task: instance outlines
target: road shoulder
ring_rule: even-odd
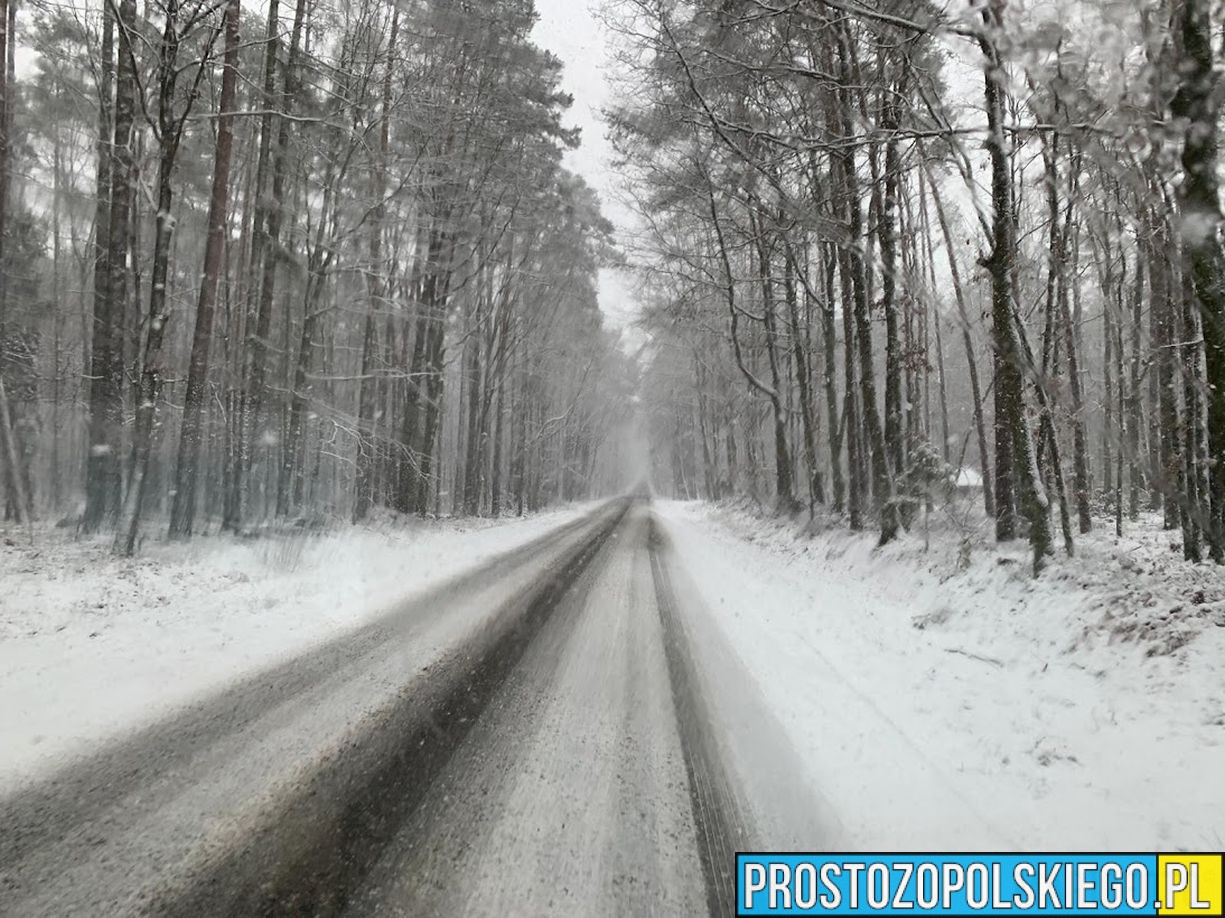
[[[16,531],[0,547],[0,690],[0,793],[10,792],[106,740],[159,721],[270,665],[298,656],[376,618],[396,606],[582,517],[595,505],[576,505],[517,520],[385,523],[322,534],[285,534],[255,539],[201,538],[188,543],[147,543],[138,559],[113,559],[105,539],[77,540],[64,530],[39,530],[32,541]]]
[[[912,536],[881,554],[872,535],[837,530],[804,537],[792,526],[709,505],[659,502],[656,509],[713,627],[750,678],[786,734],[811,781],[839,818],[846,847],[930,850],[1037,847],[1159,849],[1213,844],[1225,807],[1213,777],[1224,747],[1220,662],[1225,656],[1225,629],[1209,627],[1171,653],[1149,652],[1158,643],[1127,640],[1111,629],[1111,603],[1085,581],[1109,570],[1109,551],[1086,543],[1082,565],[1054,569],[1037,585],[1007,555],[980,555],[960,574],[941,552],[924,553],[922,539]],[[1128,609],[1116,601],[1117,617],[1125,618]]]

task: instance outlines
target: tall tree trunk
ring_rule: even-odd
[[[441,256],[441,242],[438,233],[429,233],[423,244],[425,253],[418,258],[418,280],[412,287],[419,292],[415,303],[416,316],[411,357],[409,364],[400,436],[405,457],[401,466],[397,493],[396,510],[407,513],[415,508],[421,473],[421,458],[418,436],[424,391],[425,363],[428,344],[431,336],[433,291],[436,275],[433,267]]]
[[[1152,228],[1149,271],[1151,295],[1150,318],[1150,339],[1156,365],[1158,433],[1157,438],[1157,462],[1154,476],[1163,496],[1163,524],[1166,531],[1179,528],[1181,496],[1176,483],[1180,480],[1178,431],[1179,427],[1176,376],[1177,361],[1174,330],[1177,324],[1173,306],[1173,288],[1169,248],[1170,244],[1167,221],[1161,209],[1153,206],[1149,212],[1149,223]]]
[[[1201,328],[1190,272],[1184,268],[1181,294],[1179,298],[1182,308],[1180,336],[1181,376],[1183,383],[1182,447],[1180,492],[1185,496],[1181,514],[1184,543],[1184,558],[1196,562],[1202,561],[1202,546],[1205,524],[1208,520],[1204,500],[1205,490],[1202,479],[1202,447],[1204,440],[1204,415],[1199,388],[1203,379],[1199,340]]]
[[[1129,467],[1129,517],[1132,521],[1139,519],[1140,501],[1140,492],[1144,484],[1141,460],[1141,445],[1140,432],[1142,427],[1141,366],[1142,361],[1141,344],[1142,314],[1145,289],[1144,258],[1138,253],[1137,258],[1130,333],[1129,381],[1126,413],[1129,418],[1127,447]]]
[[[1020,357],[1013,317],[1012,283],[1015,255],[1012,207],[1012,180],[1004,127],[1004,71],[997,47],[988,33],[980,35],[980,45],[987,62],[984,72],[992,179],[992,250],[985,264],[991,279],[993,332],[996,355],[995,411],[996,449],[996,537],[1003,542],[1016,536],[1014,493],[1019,497],[1020,509],[1029,522],[1035,575],[1040,572],[1047,556],[1052,552],[1047,500],[1037,473],[1034,446],[1024,408]],[[991,5],[983,11],[984,23],[989,32],[998,29],[1003,0],[991,0]]]
[[[31,510],[19,461],[19,457],[13,429],[11,408],[3,378],[0,376],[0,459],[3,463],[15,518],[18,523],[28,521],[31,515]],[[3,231],[3,223],[0,223],[0,231]]]
[[[1111,256],[1104,241],[1102,251],[1098,260],[1103,267],[1103,346],[1102,359],[1104,392],[1103,403],[1104,413],[1101,437],[1101,468],[1103,492],[1109,494],[1113,464],[1112,454],[1115,437],[1115,382],[1114,378],[1115,360],[1114,350],[1115,338],[1115,327],[1118,317],[1110,302],[1117,294],[1122,278],[1116,279]]]
[[[423,304],[429,317],[426,333],[427,338],[424,355],[425,394],[422,434],[418,453],[419,469],[414,510],[419,515],[428,514],[430,505],[430,488],[434,481],[434,453],[440,425],[444,387],[445,334],[450,281],[450,270],[455,242],[447,233],[439,232],[436,246],[431,245],[431,251],[437,253],[437,260],[432,262],[428,270],[431,275],[430,298]]]
[[[490,513],[495,518],[501,516],[503,508],[503,478],[502,474],[505,409],[504,404],[505,392],[504,375],[504,366],[500,363],[497,371],[495,403],[493,422],[493,442],[490,469]]]
[[[137,26],[135,0],[121,0],[118,6],[118,51],[115,87],[113,139],[110,145],[110,204],[106,217],[106,282],[100,290],[95,285],[93,343],[91,354],[90,427],[86,487],[86,504],[81,528],[86,532],[96,532],[104,523],[117,521],[122,493],[121,449],[124,418],[124,375],[123,346],[128,280],[129,217],[132,208],[134,156],[133,141],[136,83],[135,61],[131,38]],[[100,110],[100,123],[109,116]],[[114,27],[109,18],[106,25]]]
[[[839,420],[836,374],[836,342],[835,307],[834,301],[837,254],[831,246],[823,250],[821,268],[824,277],[823,298],[818,307],[821,313],[822,329],[822,343],[824,356],[822,371],[825,393],[829,434],[829,454],[835,514],[843,513],[846,487],[843,476],[841,455],[844,426]]]
[[[848,520],[851,530],[862,530],[863,497],[866,490],[866,475],[861,446],[859,411],[856,395],[859,388],[856,373],[856,342],[851,274],[852,270],[850,252],[843,250],[838,253],[843,324],[845,393],[842,425],[847,446],[848,474]]]
[[[281,95],[276,112],[277,133],[272,166],[271,193],[260,197],[265,203],[262,214],[257,213],[256,239],[262,252],[262,262],[253,265],[260,273],[254,314],[248,317],[246,336],[247,351],[245,368],[246,392],[243,402],[241,440],[228,528],[236,529],[240,526],[246,498],[247,480],[257,446],[272,427],[272,419],[265,416],[264,402],[266,395],[268,366],[281,230],[284,221],[286,185],[289,164],[290,114],[297,92],[298,63],[305,20],[307,0],[297,0]],[[279,31],[279,21],[272,21],[275,0],[270,8],[269,36]],[[267,53],[274,56],[271,67],[275,67],[275,42],[270,40]]]
[[[241,0],[227,0],[224,16],[225,47],[221,92],[218,107],[217,139],[202,276],[193,335],[178,452],[176,483],[171,512],[170,533],[175,536],[186,536],[191,533],[195,514],[203,419],[209,370],[209,357],[217,296],[224,255],[233,140],[233,118],[238,76],[239,29]]]
[[[115,553],[130,557],[135,551],[143,511],[149,488],[150,466],[153,452],[157,403],[161,396],[163,369],[162,349],[168,320],[167,289],[174,228],[172,180],[177,157],[182,121],[175,111],[177,82],[179,72],[178,55],[182,37],[179,31],[177,0],[169,0],[165,8],[165,21],[160,50],[158,73],[159,100],[158,109],[159,161],[157,184],[157,215],[146,333],[139,379],[133,447],[133,477],[129,484],[123,524],[115,539]]]
[[[798,508],[794,492],[791,456],[786,433],[786,420],[787,416],[782,397],[782,377],[779,366],[778,335],[776,325],[774,283],[772,272],[771,253],[764,237],[764,231],[759,220],[752,223],[758,241],[759,275],[762,291],[763,323],[765,334],[767,363],[771,374],[771,382],[767,392],[771,405],[773,418],[776,492],[778,507],[783,513],[794,513]]]
[[[1078,185],[1076,175],[1079,165],[1077,156],[1072,159],[1066,220],[1059,206],[1059,139],[1057,135],[1051,138],[1046,151],[1046,189],[1050,229],[1049,255],[1050,259],[1047,312],[1052,321],[1057,312],[1063,333],[1062,342],[1067,356],[1069,385],[1072,401],[1070,422],[1073,436],[1073,486],[1079,530],[1083,534],[1091,531],[1090,491],[1084,404],[1075,327],[1071,315],[1068,291],[1068,229],[1071,223],[1073,203]]]
[[[307,469],[307,416],[314,388],[311,378],[317,346],[316,334],[321,317],[328,310],[323,301],[333,249],[324,239],[324,228],[328,221],[332,183],[328,177],[319,228],[308,262],[308,274],[300,336],[289,388],[290,398],[281,467],[278,471],[276,515],[282,518],[301,508],[304,501]]]
[[[370,219],[369,246],[370,263],[367,274],[368,301],[363,331],[363,344],[358,402],[358,442],[353,520],[357,522],[365,518],[373,504],[378,451],[375,427],[375,409],[378,399],[379,381],[373,378],[374,356],[377,349],[377,314],[384,306],[388,281],[388,267],[383,260],[383,238],[386,209],[386,174],[390,143],[391,97],[395,52],[399,23],[398,5],[392,13],[381,99],[379,139],[371,183],[373,206]]]
[[[814,512],[816,503],[824,503],[825,499],[821,473],[817,457],[816,442],[817,437],[815,407],[811,391],[811,380],[809,362],[804,337],[801,333],[797,291],[794,274],[801,268],[795,262],[794,253],[788,241],[783,240],[786,258],[784,268],[784,290],[790,324],[794,369],[799,394],[802,429],[804,440],[804,459],[808,477],[809,511]]]
[[[89,436],[85,474],[86,507],[82,521],[84,531],[96,531],[106,515],[109,489],[108,461],[117,457],[117,452],[107,456],[106,426],[108,388],[114,384],[109,376],[112,346],[110,335],[110,231],[112,187],[113,134],[114,16],[112,4],[103,4],[102,43],[98,68],[98,86],[99,102],[96,154],[92,331],[88,336],[89,348],[83,361],[89,384]]]
[[[271,156],[274,113],[283,100],[276,97],[277,50],[280,36],[279,0],[269,0],[265,32],[264,73],[261,101],[263,108],[260,118],[258,148],[253,188],[247,202],[254,201],[250,246],[244,276],[244,301],[247,305],[238,390],[231,399],[234,409],[228,428],[231,438],[222,526],[224,531],[237,531],[241,526],[247,476],[251,460],[246,432],[249,414],[249,381],[257,359],[256,349],[265,345],[254,338],[259,319],[258,275],[267,251],[267,177]]]
[[[461,398],[461,427],[465,428],[465,447],[462,453],[457,453],[457,461],[461,461],[462,474],[457,476],[456,483],[460,490],[459,499],[465,516],[478,516],[481,504],[481,460],[483,452],[483,434],[482,401],[488,368],[482,354],[483,332],[487,315],[493,311],[493,293],[491,253],[485,252],[482,256],[484,263],[478,273],[481,288],[476,295],[464,351],[467,390]]]
[[[15,43],[15,37],[10,30],[9,0],[0,0],[0,462],[4,467],[7,501],[19,523],[28,518],[31,512],[14,431],[11,408],[4,379],[5,368],[9,361],[6,351],[8,344],[5,322],[7,305],[9,276],[7,259],[8,211],[11,169],[10,118],[11,85],[7,63],[10,43]]]
[[[785,415],[778,386],[778,375],[772,324],[772,302],[763,303],[763,311],[771,324],[767,329],[768,355],[774,382],[773,386],[763,383],[745,363],[739,333],[740,307],[737,302],[735,277],[733,273],[722,223],[715,197],[714,186],[709,175],[704,173],[709,211],[712,221],[723,278],[724,292],[729,311],[729,332],[736,364],[751,389],[765,395],[770,401],[774,423],[776,495],[780,509],[789,512],[794,509],[794,496],[791,484],[790,460],[787,448],[785,428]],[[767,270],[764,259],[761,266],[763,297],[769,297],[769,282],[766,276]]]
[[[883,106],[881,128],[888,136],[885,145],[884,194],[878,222],[881,255],[882,299],[886,329],[885,406],[884,439],[892,474],[899,477],[904,470],[903,414],[901,392],[903,372],[898,320],[897,285],[898,259],[897,251],[898,189],[901,166],[895,137],[898,121],[895,103],[890,99]]]
[[[1212,21],[1207,0],[1182,0],[1178,28],[1181,82],[1170,109],[1175,118],[1186,122],[1182,155],[1183,179],[1179,196],[1186,291],[1202,323],[1207,397],[1207,446],[1209,456],[1215,458],[1208,471],[1208,492],[1200,503],[1207,512],[1205,529],[1211,558],[1218,563],[1225,562],[1225,446],[1225,259],[1220,240],[1221,217],[1217,174],[1218,114]],[[1189,413],[1187,420],[1190,435],[1196,438],[1199,417]],[[1198,465],[1198,447],[1188,459],[1191,464]]]
[[[875,373],[869,309],[868,283],[863,255],[859,247],[865,238],[860,192],[853,148],[845,147],[834,157],[839,166],[839,177],[848,219],[850,242],[848,253],[855,329],[860,371],[861,404],[866,440],[863,445],[870,455],[874,504],[879,516],[881,534],[880,543],[884,545],[896,537],[899,524],[888,467],[887,450],[876,399]],[[838,30],[841,65],[841,126],[845,136],[854,136],[850,88],[853,80],[848,36],[844,26]]]

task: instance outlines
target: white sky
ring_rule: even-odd
[[[606,137],[606,128],[599,111],[610,103],[610,91],[604,75],[609,61],[606,31],[593,12],[600,0],[535,0],[539,21],[533,33],[534,42],[555,54],[565,64],[561,87],[574,97],[574,103],[565,120],[568,125],[582,128],[582,143],[578,150],[566,154],[565,165],[582,176],[600,195],[604,213],[622,231],[630,228],[632,217],[628,210],[617,203],[616,177],[612,170],[613,151]],[[601,308],[614,326],[622,327],[635,318],[637,310],[629,278],[619,271],[605,270],[600,275],[599,292]]]

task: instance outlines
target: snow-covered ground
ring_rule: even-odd
[[[679,559],[674,586],[683,600],[697,600],[710,634],[694,633],[711,673],[712,716],[750,740],[731,753],[782,801],[803,775],[785,845],[888,849],[1221,849],[1225,838],[1225,575],[1214,566],[1183,563],[1177,538],[1147,517],[1117,541],[1108,523],[1078,542],[1076,559],[1057,558],[1039,580],[1031,578],[1024,544],[997,550],[975,513],[935,520],[929,546],[919,530],[884,549],[839,527],[812,533],[740,508],[658,501],[657,509]],[[0,530],[0,791],[11,788],[93,742],[157,718],[248,673],[333,637],[407,598],[574,519],[588,508],[575,507],[508,522],[473,521],[371,526],[315,536],[147,544],[137,560],[114,560],[105,540],[77,540],[63,530]]]
[[[16,786],[93,742],[150,721],[275,660],[289,657],[357,625],[389,607],[583,515],[591,506],[578,505],[508,521],[449,521],[372,525],[318,535],[272,536],[248,541],[211,536],[186,543],[149,542],[132,561],[112,558],[107,539],[76,539],[67,530],[0,528],[0,791]]]
[[[725,685],[747,678],[785,732],[817,796],[829,810],[822,846],[890,850],[1030,849],[1219,850],[1225,843],[1225,573],[1214,566],[1183,563],[1176,533],[1163,532],[1147,517],[1117,540],[1109,523],[1077,542],[1077,558],[1059,558],[1037,581],[1031,577],[1024,543],[1001,550],[991,544],[983,521],[966,512],[959,525],[942,518],[926,546],[920,531],[880,550],[873,535],[845,531],[799,532],[796,524],[761,518],[747,509],[662,501],[656,505],[688,581],[710,612],[743,673],[721,672]]]

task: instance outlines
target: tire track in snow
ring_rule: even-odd
[[[515,606],[501,613],[478,644],[460,648],[432,669],[429,704],[422,706],[419,698],[408,697],[368,731],[362,747],[354,747],[318,774],[282,819],[235,851],[175,898],[156,909],[161,914],[186,918],[204,913],[319,916],[339,914],[383,848],[414,809],[566,593],[604,546],[624,515],[624,507],[569,555],[555,575]],[[283,850],[272,871],[250,869],[251,862],[271,845]]]
[[[685,761],[706,889],[709,915],[722,917],[735,915],[735,853],[752,848],[746,814],[725,766],[713,732],[710,707],[703,695],[691,643],[681,617],[664,555],[668,547],[666,535],[652,513],[650,526],[649,549],[658,607],[664,631],[665,650]]]
[[[22,915],[97,914],[333,914],[343,906],[346,895],[458,744],[558,602],[616,528],[628,505],[623,500],[505,555],[481,569],[412,601],[409,606],[300,658],[270,669],[170,720],[111,745],[32,788],[0,802],[0,892]],[[258,800],[227,800],[226,805],[249,805],[257,814],[235,828],[214,826],[229,814],[206,810],[188,813],[203,841],[173,837],[176,848],[151,852],[140,819],[174,834],[162,817],[193,792],[183,779],[219,746],[241,746],[242,733],[267,724],[292,732],[300,701],[319,704],[354,681],[375,652],[418,634],[409,611],[445,614],[449,590],[481,595],[504,576],[532,563],[545,565],[545,575],[506,599],[468,641],[451,649],[421,673],[402,672],[393,700],[349,730],[319,759],[303,763],[292,787],[272,793],[258,787],[243,790]],[[223,767],[235,763],[218,755]]]

